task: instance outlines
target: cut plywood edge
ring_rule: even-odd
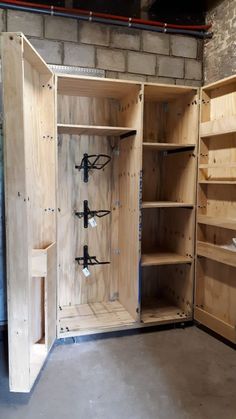
[[[223,117],[220,119],[218,119],[211,121],[204,122],[200,124],[200,137],[205,138],[205,137],[209,137],[231,133],[235,133],[236,131],[236,117],[234,114],[233,116]]]
[[[234,326],[229,324],[209,313],[202,309],[198,307],[195,307],[194,313],[194,317],[199,323],[204,325],[210,329],[234,343],[236,343],[236,325]]]
[[[44,249],[32,249],[32,273],[32,277],[43,277],[47,276],[48,255],[51,249],[51,248],[55,246],[55,243],[52,243]]]

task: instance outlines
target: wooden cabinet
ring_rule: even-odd
[[[235,289],[234,270],[236,266],[233,240],[235,233],[234,199],[235,131],[235,78],[202,89],[199,158],[198,151],[198,138],[200,105],[198,88],[173,86],[54,74],[21,33],[4,33],[2,37],[2,54],[3,68],[7,255],[10,385],[12,391],[29,392],[55,339],[178,322],[183,323],[195,319],[235,342]],[[196,199],[197,195],[197,260],[196,264]],[[193,316],[195,282],[195,312]]]

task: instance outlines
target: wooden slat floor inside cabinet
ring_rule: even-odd
[[[190,320],[190,316],[183,311],[182,309],[175,305],[171,302],[165,299],[157,300],[153,299],[144,303],[141,312],[141,321],[144,323],[160,323],[180,321],[186,320]]]
[[[119,301],[115,301],[111,302],[101,302],[77,305],[75,306],[63,306],[59,312],[59,332],[61,337],[62,337],[68,334],[73,335],[73,330],[76,335],[82,334],[86,332],[86,334],[92,333],[95,331],[100,332],[108,330],[106,329],[118,328],[126,326],[133,325],[135,321],[128,311],[121,305]]]

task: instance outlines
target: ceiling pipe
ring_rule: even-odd
[[[27,3],[22,1],[15,1],[7,0],[9,1],[0,2],[0,8],[23,11],[48,15],[69,18],[86,21],[113,25],[150,31],[164,33],[188,35],[204,39],[212,37],[212,33],[204,32],[201,28],[209,28],[209,25],[201,26],[200,25],[201,31],[188,29],[183,29],[187,26],[175,25],[171,25],[159,22],[147,21],[140,19],[136,19],[118,16],[104,14],[102,13],[95,13],[87,11],[83,11],[78,9],[71,9],[51,6],[31,3]],[[190,25],[186,27],[190,28]],[[195,28],[197,26],[191,26]]]

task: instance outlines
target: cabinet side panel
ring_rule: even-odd
[[[11,391],[29,391],[29,347],[28,342],[29,320],[29,276],[28,253],[27,208],[28,204],[26,187],[25,174],[26,169],[25,164],[24,129],[23,98],[24,94],[23,87],[23,81],[24,75],[22,55],[22,36],[11,34],[2,34],[3,101],[4,105],[4,143],[5,183],[6,205],[6,231],[7,253],[7,275],[8,297],[8,323],[9,345],[9,365],[10,387]]]

